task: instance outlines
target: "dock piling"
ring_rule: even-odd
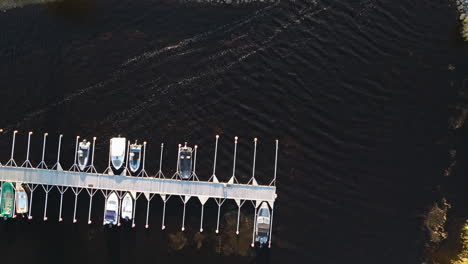
[[[30,200],[29,205],[28,218],[29,220],[32,219],[32,215],[30,214],[32,214],[33,194],[38,185],[36,184],[26,184],[26,185],[30,190]]]
[[[59,140],[57,154],[57,159],[56,163],[52,168],[52,170],[56,169],[57,170],[61,170],[59,171],[63,170],[61,165],[60,162],[60,158],[61,144],[63,135],[61,134],[60,133]]]
[[[78,222],[77,221],[76,217],[77,201],[78,196],[82,190],[82,188],[76,187],[71,189],[75,195],[74,209],[73,222],[74,223]]]
[[[42,156],[41,162],[38,164],[37,168],[45,169],[49,169],[48,168],[46,164],[44,158],[45,160],[45,154],[46,140],[48,133],[44,133],[43,137],[43,141]]]
[[[27,148],[26,159],[21,166],[21,167],[32,168],[33,168],[33,167],[30,161],[29,162],[30,145],[31,136],[33,133],[31,130],[28,134],[28,139]]]
[[[141,177],[148,177],[148,175],[145,169],[146,152],[146,147],[147,143],[145,140],[143,143],[143,158],[142,169],[138,175],[136,176]]]
[[[81,171],[80,170],[77,164],[77,157],[78,147],[78,143],[80,136],[78,136],[76,137],[75,154],[74,159],[74,163],[70,169],[68,170],[70,171],[77,172]]]
[[[215,147],[214,158],[213,167],[213,171],[212,175],[209,179],[208,181],[211,181],[217,183],[219,182],[216,176],[216,169],[217,155],[218,145],[219,135],[216,135]]]
[[[159,169],[156,175],[155,176],[155,177],[160,178],[165,178],[163,173],[162,170],[163,151],[164,149],[164,143],[161,143],[160,157],[159,164]]]
[[[89,204],[88,220],[88,224],[91,224],[92,223],[91,216],[91,211],[93,198],[94,194],[99,190],[95,189],[90,189],[86,188],[86,190],[90,197]]]
[[[97,173],[97,171],[94,165],[94,160],[95,148],[95,144],[97,137],[93,137],[92,156],[91,154],[91,164],[86,171],[86,172],[93,173]]]
[[[45,192],[45,201],[44,212],[43,221],[47,221],[48,219],[47,214],[48,198],[49,193],[52,189],[55,186],[49,185],[41,185]]]
[[[6,164],[5,166],[17,167],[17,165],[14,159],[14,153],[15,147],[16,135],[18,132],[18,130],[14,130],[13,133],[12,146],[11,151],[11,155],[10,159]]]

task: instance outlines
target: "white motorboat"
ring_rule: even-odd
[[[187,142],[186,141],[184,146],[180,148],[179,153],[179,175],[181,179],[186,180],[190,179],[192,175],[192,156],[193,150],[192,148],[187,146]]]
[[[126,147],[126,138],[122,137],[115,137],[110,140],[110,150],[111,160],[113,167],[117,170],[119,170],[123,165],[125,157]]]
[[[24,214],[28,212],[28,197],[26,192],[22,186],[20,185],[22,184],[17,184],[16,189],[17,190],[15,194],[16,196],[16,213],[20,214]]]
[[[270,210],[268,204],[265,202],[263,202],[260,207],[258,211],[257,219],[256,223],[255,232],[255,242],[259,243],[260,247],[264,246],[268,243],[270,227]]]
[[[78,165],[80,170],[83,171],[85,170],[88,164],[89,159],[90,147],[90,142],[88,142],[85,138],[83,141],[79,143],[78,152]]]
[[[135,143],[130,145],[129,148],[129,167],[131,172],[135,172],[139,169],[141,161],[141,156],[142,146],[141,144],[137,144],[137,141],[135,141]]]
[[[105,207],[104,221],[104,225],[117,225],[118,221],[119,205],[119,201],[117,196],[115,192],[112,192],[108,198]]]
[[[121,215],[122,219],[131,220],[133,215],[133,199],[130,193],[127,193],[124,197],[122,201],[121,210]]]

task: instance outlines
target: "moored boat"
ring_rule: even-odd
[[[14,188],[11,182],[4,182],[1,189],[2,189],[1,199],[0,204],[0,217],[2,217],[5,219],[10,218],[13,216],[14,198]]]
[[[187,146],[187,142],[186,141],[184,146],[180,148],[179,155],[179,175],[181,179],[186,180],[190,179],[192,175],[192,156],[193,150],[192,148]]]
[[[78,165],[81,171],[84,171],[88,164],[90,149],[90,142],[88,142],[85,138],[83,141],[79,143],[78,152]]]
[[[118,219],[119,205],[119,201],[116,194],[113,191],[108,198],[105,207],[104,222],[105,226],[106,224],[111,225],[117,225]]]
[[[129,148],[129,167],[131,172],[135,172],[139,169],[141,161],[141,156],[142,146],[141,144],[137,144],[137,141],[135,141],[135,143],[130,145]]]
[[[257,219],[256,223],[255,232],[255,242],[259,243],[260,247],[261,247],[267,244],[269,238],[270,224],[270,210],[268,204],[265,202],[263,202],[260,207],[258,211]]]
[[[133,215],[133,199],[130,193],[127,193],[124,197],[122,201],[121,210],[121,215],[122,219],[131,220]]]
[[[20,214],[24,214],[28,212],[28,198],[27,194],[25,190],[22,186],[21,184],[17,184],[16,189],[17,190],[15,194],[16,198],[16,213]]]
[[[122,166],[124,162],[126,149],[125,151],[126,145],[126,138],[122,137],[115,137],[110,140],[110,150],[111,160],[113,167],[117,170],[119,170]]]

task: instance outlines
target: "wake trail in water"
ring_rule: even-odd
[[[250,22],[267,14],[267,11],[272,9],[278,5],[281,1],[278,1],[257,11],[247,18],[243,18],[231,23],[223,25],[213,30],[201,33],[192,37],[183,40],[178,43],[150,52],[146,52],[138,56],[128,60],[124,63],[120,65],[123,68],[111,74],[111,78],[88,87],[79,90],[67,96],[63,99],[54,103],[50,104],[45,107],[30,113],[26,114],[22,120],[5,126],[6,129],[14,129],[27,122],[28,122],[41,115],[53,108],[72,101],[96,89],[107,85],[119,79],[129,71],[124,68],[131,66],[139,66],[142,62],[169,51],[178,50],[189,45],[189,44],[199,42],[218,32],[227,33],[232,31]],[[184,51],[176,54],[175,56],[182,56],[197,51]]]
[[[171,88],[176,87],[186,86],[202,79],[228,72],[233,67],[241,63],[250,57],[268,48],[273,40],[286,31],[291,27],[302,23],[305,19],[309,19],[325,11],[329,10],[329,7],[325,7],[321,9],[311,13],[313,7],[309,7],[302,10],[292,21],[282,24],[273,30],[273,34],[259,44],[254,44],[258,47],[251,51],[245,53],[236,60],[223,67],[208,70],[197,75],[192,76],[167,85],[163,88],[157,87],[150,87],[150,90],[158,89],[157,93],[152,93],[146,100],[130,109],[118,113],[114,113],[105,120],[105,122],[113,123],[124,117],[127,119],[138,114],[147,109],[156,103],[154,99],[158,98],[162,94],[167,94]],[[222,51],[219,55],[213,55],[214,58],[218,58],[228,54],[229,52]],[[240,47],[241,49],[245,49],[245,47]]]
[[[205,40],[212,35],[219,32],[224,33],[229,33],[237,28],[249,23],[253,20],[261,17],[267,14],[267,12],[277,6],[280,2],[279,0],[273,4],[256,11],[254,14],[246,18],[243,18],[228,24],[226,24],[212,30],[204,32],[189,38],[187,38],[177,43],[163,48],[148,52],[146,52],[138,56],[131,58],[121,66],[126,66],[130,64],[138,63],[142,62],[169,51],[175,50],[186,47],[191,44]]]

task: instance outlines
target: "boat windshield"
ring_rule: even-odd
[[[266,208],[261,208],[259,212],[259,216],[269,216],[269,210]]]
[[[109,221],[113,221],[115,220],[116,212],[114,211],[107,210],[105,215],[105,219]]]

